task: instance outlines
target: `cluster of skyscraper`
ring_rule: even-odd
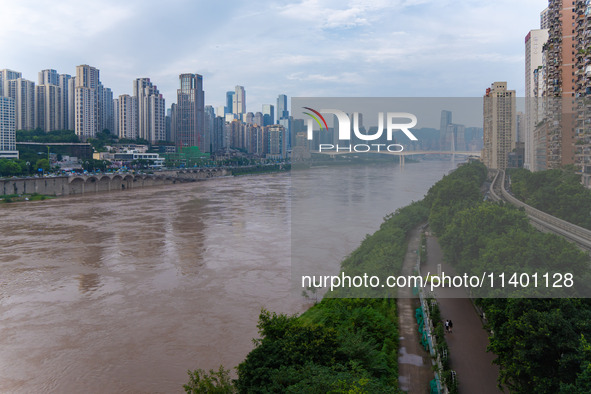
[[[569,164],[574,164],[583,178],[583,184],[591,186],[591,106],[588,99],[591,93],[591,0],[550,0],[548,7],[541,14],[541,28],[532,30],[525,37],[526,56],[525,75],[526,87],[525,156],[525,166],[533,171],[556,168]]]
[[[231,149],[239,150],[254,155],[278,158],[285,158],[291,145],[290,140],[291,119],[287,107],[287,96],[282,94],[277,97],[277,122],[275,118],[275,107],[270,104],[262,104],[262,111],[254,113],[246,111],[246,92],[244,86],[236,86],[234,91],[227,91],[226,96],[226,104],[215,108],[210,105],[204,106],[204,95],[202,87],[203,81],[201,76],[197,74],[181,74],[180,79],[180,88],[177,92],[177,103],[172,105],[167,118],[167,130],[178,147],[198,146],[202,152],[218,152]]]
[[[27,130],[40,129],[46,132],[57,130],[73,130],[83,139],[89,138],[106,129],[121,138],[132,139],[142,138],[152,143],[169,141],[179,148],[198,146],[202,152],[213,152],[228,148],[241,149],[253,154],[285,156],[290,144],[289,139],[290,120],[286,95],[279,95],[277,102],[277,124],[273,105],[263,105],[261,112],[246,112],[246,93],[243,86],[236,86],[235,91],[228,92],[226,105],[218,108],[217,115],[212,106],[205,106],[202,75],[189,73],[179,75],[180,87],[177,91],[177,103],[172,105],[167,114],[165,100],[149,78],[139,78],[133,81],[132,95],[124,94],[114,99],[112,90],[101,85],[99,69],[86,65],[81,65],[76,68],[76,75],[60,74],[55,70],[44,70],[39,73],[38,84],[22,78],[22,73],[6,69],[0,71],[0,157],[18,157],[15,145],[15,130]]]
[[[15,106],[15,126],[17,130],[27,130],[40,129],[46,132],[65,129],[76,130],[77,134],[84,136],[94,136],[98,130],[106,129],[113,130],[114,122],[113,95],[111,89],[104,87],[100,82],[98,69],[86,65],[77,66],[75,77],[65,74],[58,74],[56,70],[49,69],[39,72],[37,85],[32,81],[22,78],[22,73],[5,69],[0,71],[0,97],[12,99]]]
[[[100,73],[97,68],[87,65],[76,66],[76,75],[60,74],[55,70],[50,69],[39,72],[38,85],[23,78],[20,72],[5,69],[0,71],[0,96],[12,99],[15,105],[15,126],[17,130],[27,130],[40,129],[46,132],[57,130],[75,130],[76,134],[84,138],[93,137],[99,132],[106,129],[123,138],[143,138],[153,142],[165,140],[165,103],[156,86],[152,85],[149,78],[141,78],[133,81],[133,97],[123,95],[114,100],[112,90],[103,86],[100,80]]]

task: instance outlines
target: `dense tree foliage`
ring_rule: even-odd
[[[500,382],[513,392],[520,393],[557,393],[561,385],[567,387],[577,383],[578,377],[587,370],[588,365],[582,364],[580,341],[581,335],[591,335],[591,305],[588,299],[532,299],[514,298],[512,299],[483,299],[479,301],[486,311],[490,327],[494,333],[490,340],[490,350],[497,355],[496,363],[500,366]]]
[[[560,391],[561,394],[586,394],[591,392],[591,345],[586,339],[584,335],[581,335],[578,352],[574,357],[575,362],[580,365],[580,369],[575,366],[575,371],[579,371],[574,384],[561,384]]]
[[[398,335],[394,300],[380,299],[325,299],[299,317],[272,314],[266,311],[261,312],[258,325],[261,338],[255,341],[256,347],[238,368],[237,390],[242,393],[273,393],[277,392],[296,393],[306,392],[323,393],[397,393],[397,343]]]
[[[430,189],[424,201],[428,208],[430,208],[429,221],[430,226],[436,234],[440,234],[443,230],[448,220],[461,210],[475,205],[482,201],[482,195],[479,190],[479,188],[486,178],[487,170],[483,164],[479,162],[461,166],[450,175],[445,176]]]
[[[47,133],[40,129],[32,130],[31,131],[19,130],[16,131],[16,142],[30,142],[53,143],[79,143],[80,141],[78,137],[73,130],[59,130],[47,132]]]
[[[541,233],[530,226],[524,212],[508,205],[486,202],[476,196],[480,183],[470,173],[478,170],[479,164],[472,164],[459,169],[436,184],[425,199],[431,202],[430,218],[444,252],[444,258],[460,272],[475,274],[486,272],[574,272],[579,287],[572,289],[535,289],[531,287],[514,292],[512,296],[532,296],[543,297],[574,294],[585,290],[589,279],[588,269],[590,261],[589,256],[557,235]],[[497,357],[495,361],[500,367],[499,383],[516,393],[549,393],[566,392],[573,388],[587,387],[578,392],[590,392],[591,370],[589,352],[584,352],[590,346],[580,338],[591,335],[591,303],[588,299],[566,298],[545,299],[519,298],[482,298],[478,302],[483,307],[491,330],[490,349]],[[572,178],[558,171],[545,175],[554,180],[553,189],[560,189],[562,184],[572,185]],[[517,183],[520,194],[528,173],[512,174],[513,186]],[[456,185],[464,187],[467,199],[457,193]],[[486,296],[494,296],[496,292],[490,292]],[[469,181],[473,191],[468,191]]]
[[[580,226],[591,229],[591,191],[583,186],[580,181],[580,176],[576,174],[572,168],[568,168],[534,172],[523,169],[514,169],[508,172],[511,182],[511,190],[515,197],[540,210]]]
[[[15,160],[5,159],[0,159],[0,176],[15,176],[23,174],[27,171],[27,167],[21,162]]]

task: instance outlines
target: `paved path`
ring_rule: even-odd
[[[399,349],[399,385],[400,389],[409,393],[425,394],[429,392],[429,382],[435,377],[431,368],[431,358],[429,353],[425,351],[419,341],[418,328],[415,316],[415,311],[420,305],[418,298],[411,298],[411,289],[400,289],[404,297],[397,298],[398,315],[400,336]],[[414,229],[411,233],[402,270],[402,275],[409,275],[413,273],[413,268],[417,259],[417,252],[420,240],[420,234],[418,229]]]
[[[475,394],[502,393],[497,386],[497,379],[499,371],[498,366],[492,364],[495,355],[485,350],[489,343],[487,331],[483,329],[481,321],[469,298],[445,298],[458,296],[458,292],[446,288],[434,291],[440,308],[442,320],[451,319],[453,323],[453,333],[446,334],[446,339],[449,347],[451,368],[456,371],[459,382],[459,393],[464,394]],[[435,237],[427,236],[427,264],[421,268],[423,274],[429,271],[433,274],[437,275],[437,265],[443,262],[441,249]],[[447,274],[452,274],[453,270],[444,263],[441,270]]]

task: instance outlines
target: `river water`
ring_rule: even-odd
[[[62,198],[49,201],[1,205],[0,211],[0,392],[32,393],[181,392],[188,369],[225,367],[234,368],[253,347],[251,339],[257,336],[256,322],[261,308],[289,314],[298,313],[306,308],[305,300],[290,293],[290,254],[292,175],[287,173],[217,179],[203,182]],[[365,215],[350,231],[340,228],[324,234],[323,244],[339,252],[331,254],[335,264],[358,245],[364,235],[378,229],[382,217],[396,209],[422,197],[433,183],[456,165],[449,161],[425,161],[404,166],[367,166],[351,170],[358,184],[334,183],[351,197],[339,203],[366,201],[371,193],[372,215]],[[342,167],[328,167],[309,170],[311,179],[328,185]],[[378,192],[358,178],[370,174],[388,180]],[[335,201],[295,192],[301,198],[313,198],[317,208],[320,200],[334,209]],[[347,233],[345,247],[340,235]]]

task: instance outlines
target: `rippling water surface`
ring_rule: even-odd
[[[291,175],[287,174],[266,175],[218,179],[205,182],[64,198],[49,201],[1,205],[0,213],[0,392],[181,392],[187,369],[211,369],[222,364],[228,368],[236,366],[252,348],[252,338],[257,336],[256,322],[261,308],[292,314],[305,309],[302,298],[290,296]],[[356,247],[363,235],[377,229],[383,216],[410,201],[419,199],[434,182],[453,167],[452,162],[427,162],[407,165],[397,177],[407,190],[388,200],[384,207],[376,206],[376,218],[369,219],[355,230],[345,249],[327,236],[324,242],[333,242],[340,252],[348,253]],[[320,181],[333,177],[338,168],[313,170]],[[368,190],[361,185],[354,190],[353,199],[363,199]],[[417,182],[417,171],[429,171],[430,176]]]

